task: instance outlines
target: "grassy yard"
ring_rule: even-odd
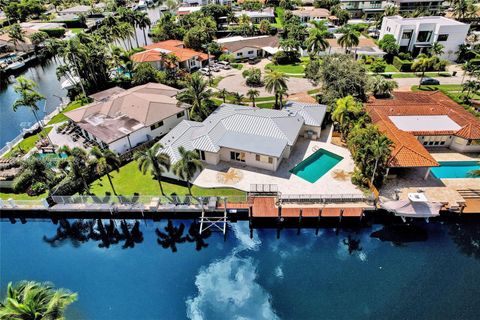
[[[68,120],[68,119],[64,114],[64,113],[78,108],[82,106],[84,106],[83,105],[81,100],[78,100],[71,103],[60,113],[54,116],[47,124],[49,125],[58,123],[63,122]]]
[[[400,73],[392,74],[392,78],[419,78],[421,77],[421,73],[416,73],[411,72],[407,73]],[[426,72],[425,75],[425,77],[442,77],[441,73],[445,73],[443,72]]]
[[[39,199],[46,198],[47,194],[46,193],[36,196],[30,196],[25,193],[21,193],[19,194],[10,192],[10,191],[5,190],[1,189],[0,192],[0,198],[4,200],[6,200],[10,198],[17,200],[35,200]]]
[[[72,31],[72,33],[77,34],[83,32],[83,28],[69,28],[68,30]]]
[[[10,157],[13,151],[18,150],[22,150],[25,152],[27,152],[33,148],[38,140],[39,140],[39,134],[36,134],[31,136],[24,139],[13,148],[6,154],[3,156],[6,158]],[[52,127],[48,127],[41,131],[41,134],[44,136],[49,133],[52,129]]]
[[[291,74],[296,74],[303,75],[304,73],[304,65],[300,63],[295,64],[281,65],[276,65],[272,63],[270,63],[265,66],[265,68],[274,71],[276,71]]]
[[[279,29],[283,27],[283,23],[284,9],[280,7],[275,7],[275,11],[276,15],[275,19],[275,23],[271,24],[272,27],[277,27],[275,28]]]
[[[160,194],[158,182],[152,178],[150,174],[144,176],[138,169],[135,161],[134,160],[121,168],[119,172],[113,172],[111,175],[114,186],[118,194],[127,195],[133,195],[135,192],[141,195],[156,195]],[[245,193],[236,189],[230,188],[207,189],[194,186],[193,185],[192,190],[193,195],[199,196],[206,195],[214,195],[218,196],[229,195],[233,196],[238,195],[244,195]],[[92,183],[91,188],[91,192],[97,195],[103,195],[107,192],[112,192],[111,187],[106,176]],[[167,195],[174,193],[180,195],[184,195],[188,194],[188,190],[186,186],[175,183],[163,182],[163,187]]]

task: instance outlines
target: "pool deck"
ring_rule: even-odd
[[[429,148],[428,150],[433,158],[438,162],[451,161],[480,161],[480,154],[478,153],[461,153],[451,150],[447,148],[441,148],[437,149]]]
[[[251,191],[251,185],[257,184],[272,185],[277,185],[279,193],[296,195],[301,194],[305,195],[336,194],[363,195],[363,192],[357,187],[351,183],[350,176],[354,168],[354,163],[352,158],[348,149],[337,146],[327,142],[308,140],[300,137],[293,149],[289,158],[283,160],[276,172],[250,167],[239,163],[225,162],[221,162],[217,165],[208,165],[195,179],[193,183],[199,187],[212,188],[231,187],[248,192]],[[301,178],[290,172],[296,165],[311,155],[321,148],[343,157],[341,161],[324,175],[315,182],[311,183]],[[226,183],[217,177],[233,169],[236,173],[237,179]]]

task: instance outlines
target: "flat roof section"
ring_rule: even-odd
[[[446,115],[434,115],[430,116],[389,116],[389,118],[398,129],[409,132],[426,132],[430,131],[434,132],[439,131],[457,131],[462,127]]]

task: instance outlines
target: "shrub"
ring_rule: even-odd
[[[27,192],[28,195],[33,196],[39,195],[46,191],[46,186],[44,183],[40,182],[37,182],[33,184]]]
[[[409,52],[403,53],[405,52],[401,52],[398,54],[398,58],[402,59],[400,60],[405,60],[412,61],[413,59],[411,53]]]
[[[47,29],[41,29],[40,31],[44,32],[48,34],[48,36],[55,38],[63,38],[65,34],[66,30],[63,28],[49,28]]]
[[[393,62],[393,64],[399,71],[404,72],[410,72],[413,62],[411,61],[406,61],[402,60],[398,57],[394,57]]]
[[[373,72],[377,73],[381,73],[385,72],[385,70],[387,66],[386,62],[382,59],[375,59],[375,60],[371,65],[370,70]]]
[[[231,54],[224,53],[219,56],[219,61],[227,61],[231,63],[234,61],[235,61],[235,57]]]
[[[300,62],[299,55],[299,54],[296,50],[294,54],[288,54],[284,51],[280,51],[276,53],[275,53],[272,58],[272,62],[276,64],[283,65],[295,63]]]

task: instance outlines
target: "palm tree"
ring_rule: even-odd
[[[325,40],[323,32],[318,29],[311,29],[310,34],[306,40],[307,48],[311,56],[318,55],[321,51],[325,51],[329,46],[329,43]]]
[[[162,173],[170,170],[170,157],[167,153],[160,151],[163,149],[163,145],[159,143],[155,143],[151,148],[136,152],[134,156],[135,160],[137,161],[139,170],[145,175],[147,171],[151,170],[150,171],[158,181],[161,193],[165,195],[163,188],[162,181]]]
[[[420,81],[418,89],[419,88],[421,88],[421,84],[424,78],[425,72],[432,67],[432,59],[427,57],[420,57],[413,63],[411,69],[416,72],[422,72]]]
[[[64,319],[64,312],[67,307],[77,299],[77,294],[68,291],[63,289],[54,289],[52,284],[46,283],[41,283],[30,281],[23,281],[14,285],[10,282],[7,287],[7,294],[3,302],[0,302],[0,319],[12,319],[35,320],[42,319],[59,320]]]
[[[68,156],[57,164],[58,169],[66,173],[64,178],[64,182],[68,182],[77,183],[78,180],[81,184],[81,190],[79,190],[79,193],[88,193],[90,189],[89,183],[92,179],[94,164],[89,157],[87,152],[83,149],[78,147],[70,148],[68,146],[64,146],[59,149],[59,153],[64,153]],[[56,190],[58,190],[58,185]]]
[[[47,33],[42,31],[41,31],[33,33],[29,36],[30,40],[34,46],[34,50],[35,56],[37,56],[38,50],[38,46],[44,42],[49,37]]]
[[[466,80],[462,85],[462,93],[466,91],[467,91],[466,99],[465,100],[469,101],[470,99],[470,93],[472,92],[476,92],[480,87],[480,82],[473,80]]]
[[[280,108],[283,108],[284,104],[283,106],[283,97],[286,96],[288,97],[288,94],[286,89],[280,89],[278,92],[278,93]]]
[[[358,46],[359,42],[360,33],[351,27],[344,27],[343,29],[343,33],[338,40],[338,44],[347,51],[353,47]]]
[[[386,161],[388,158],[390,154],[390,149],[392,145],[392,141],[388,139],[386,135],[379,135],[378,138],[373,141],[369,142],[371,144],[371,148],[373,155],[375,159],[375,163],[371,179],[372,186],[374,181],[376,172],[378,167],[378,164],[380,160]]]
[[[259,96],[260,94],[260,92],[258,90],[254,89],[249,89],[247,93],[247,95],[252,102],[254,108],[255,106],[256,108],[255,99],[255,98]]]
[[[436,42],[432,44],[432,46],[428,51],[431,56],[439,56],[443,54],[444,52],[444,46],[441,44],[437,42]]]
[[[173,166],[173,170],[176,175],[187,182],[187,186],[189,191],[189,194],[192,195],[191,188],[191,180],[197,171],[203,169],[203,164],[200,159],[198,153],[194,151],[186,150],[182,145],[178,150],[181,158]]]
[[[16,48],[19,43],[25,43],[25,32],[18,23],[11,26],[8,31],[8,35],[10,38],[10,40],[9,40]]]
[[[135,22],[138,27],[142,29],[144,40],[145,45],[147,45],[146,28],[151,26],[151,21],[146,12],[140,11],[135,11]]]
[[[208,89],[208,83],[203,79],[199,73],[193,73],[191,77],[187,81],[187,85],[185,89],[177,94],[177,98],[180,102],[187,103],[191,105],[190,114],[191,119],[197,112],[197,115],[201,115],[205,106],[209,101],[212,96],[212,92],[211,89]]]
[[[283,90],[287,91],[288,89],[287,82],[289,77],[283,73],[281,72],[275,71],[271,71],[266,74],[264,78],[266,91],[270,93],[274,92],[275,96],[275,107],[278,108],[278,97],[279,99],[278,93],[282,90]]]
[[[106,174],[114,194],[117,195],[116,191],[113,184],[110,174],[111,171],[116,170],[118,173],[121,163],[121,161],[117,154],[109,149],[101,149],[95,146],[90,151],[90,155],[96,159],[95,168],[96,171],[99,176]]]
[[[235,104],[242,105],[242,102],[244,98],[244,95],[238,92],[234,92],[233,94],[232,92],[233,99],[232,103]]]
[[[386,79],[382,76],[372,76],[374,77],[370,77],[368,84],[369,84],[370,89],[375,97],[389,97],[394,89],[398,88],[398,84],[396,81],[392,80],[388,80]]]
[[[230,93],[229,91],[224,88],[223,87],[220,91],[219,89],[218,96],[222,98],[224,104],[226,102],[226,98]]]
[[[39,183],[43,184],[47,190],[51,191],[50,190],[55,177],[55,173],[44,159],[31,156],[26,160],[21,163],[20,171],[15,178],[13,182],[13,189],[17,192],[23,191],[30,187]]]
[[[362,110],[362,106],[361,103],[357,103],[352,96],[348,96],[337,100],[335,108],[332,114],[332,120],[338,123],[343,141],[345,141],[352,126],[352,121],[357,118],[358,114],[360,114]]]
[[[37,111],[39,110],[38,103],[46,98],[36,91],[37,84],[33,81],[21,76],[17,78],[17,83],[14,87],[14,92],[20,95],[20,96],[14,103],[12,107],[14,112],[20,107],[25,107],[29,108],[32,112],[42,132],[43,130],[43,126],[38,116]],[[52,146],[53,144],[48,137],[48,133],[46,136]]]
[[[261,20],[259,26],[259,30],[261,34],[265,34],[269,33],[270,29],[270,22],[267,20]]]

